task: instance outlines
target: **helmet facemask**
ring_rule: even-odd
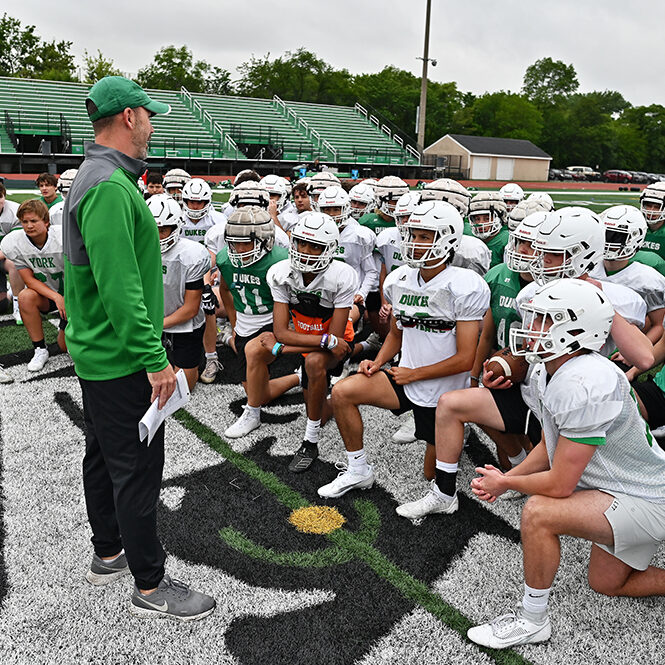
[[[473,211],[469,213],[469,219],[472,233],[477,237],[484,240],[494,236],[501,230],[502,224],[501,216],[491,207],[484,210]],[[482,222],[475,220],[480,216],[487,216],[487,220]]]
[[[430,227],[419,224],[413,225],[407,221],[399,226],[401,238],[401,254],[406,264],[413,268],[433,269],[444,265],[453,257],[456,246],[460,243],[455,236],[455,231],[453,227]],[[412,238],[414,230],[423,230],[431,232],[433,236],[431,243],[417,242]],[[424,250],[421,256],[417,259],[416,254],[420,250]]]
[[[530,273],[533,262],[535,258],[535,254],[526,254],[520,250],[520,246],[524,243],[531,243],[531,239],[523,238],[511,231],[504,253],[506,266],[512,271],[519,273]]]
[[[289,252],[289,257],[291,265],[294,269],[302,273],[319,273],[325,271],[332,261],[337,249],[337,242],[328,244],[322,243],[307,237],[302,236],[292,231]],[[301,251],[298,247],[299,242],[306,242],[311,245],[316,245],[322,248],[321,254],[316,255]]]

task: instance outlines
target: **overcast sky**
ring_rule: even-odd
[[[105,3],[68,0],[56,0],[49,5],[43,0],[4,0],[2,9],[25,24],[34,24],[42,38],[71,40],[77,56],[100,49],[120,70],[134,74],[149,62],[161,46],[187,44],[197,58],[228,69],[236,79],[236,67],[251,56],[276,55],[304,46],[336,68],[346,67],[351,73],[374,73],[391,64],[419,75],[421,64],[415,57],[422,55],[426,0],[292,0],[283,3],[278,0],[217,0],[132,2],[120,0]],[[438,59],[438,66],[430,69],[430,80],[456,81],[460,90],[476,93],[501,90],[519,91],[526,68],[540,58],[549,56],[574,65],[582,91],[617,89],[632,105],[665,104],[665,4],[654,0],[488,0],[433,0],[429,56]]]

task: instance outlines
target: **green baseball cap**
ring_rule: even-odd
[[[170,105],[153,100],[148,95],[137,83],[121,76],[107,76],[95,83],[89,91],[87,99],[91,100],[98,109],[89,116],[91,122],[120,113],[126,108],[144,107],[150,112],[156,114],[168,114],[171,110]]]

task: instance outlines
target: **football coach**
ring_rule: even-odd
[[[139,440],[138,423],[155,398],[162,407],[175,389],[176,379],[161,342],[164,312],[161,256],[156,223],[137,187],[137,179],[147,168],[148,143],[153,132],[151,116],[170,112],[170,106],[153,100],[139,85],[118,75],[100,79],[90,90],[85,103],[96,140],[86,146],[86,157],[73,183],[63,212],[63,242],[65,257],[65,299],[68,315],[66,341],[81,385],[86,432],[86,448],[83,464],[84,490],[94,552],[87,580],[94,585],[105,585],[131,571],[136,585],[128,608],[134,616],[166,616],[183,620],[199,619],[213,612],[215,600],[164,574],[165,553],[157,536],[156,513],[164,461],[164,427],[160,428],[150,445]]]

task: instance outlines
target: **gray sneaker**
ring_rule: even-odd
[[[200,381],[206,384],[210,384],[214,382],[217,375],[218,371],[224,369],[222,363],[217,359],[207,359],[205,367],[199,378]]]
[[[216,605],[214,598],[203,593],[191,590],[188,585],[164,575],[156,590],[148,595],[141,594],[135,584],[129,609],[130,613],[135,616],[144,618],[151,617],[167,617],[183,621],[191,621],[203,618],[212,613]]]
[[[5,370],[3,366],[0,365],[0,383],[4,384],[8,384],[14,382],[14,378]]]
[[[115,559],[111,561],[106,561],[93,553],[92,563],[90,568],[85,575],[88,582],[96,586],[102,586],[110,583],[120,578],[129,573],[129,569],[124,551]]]

